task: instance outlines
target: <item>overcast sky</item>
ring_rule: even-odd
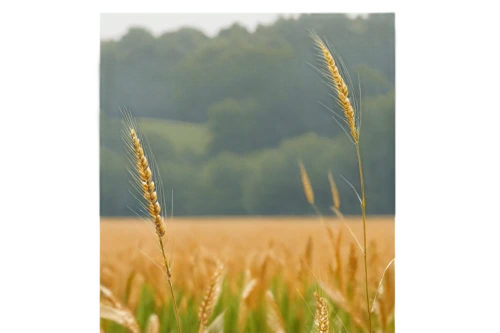
[[[260,24],[271,24],[281,15],[288,17],[292,16],[296,17],[300,14],[251,14],[247,13],[243,14],[158,14],[101,14],[101,26],[100,33],[101,39],[118,39],[122,37],[131,26],[139,26],[147,28],[156,36],[168,31],[172,31],[186,26],[198,28],[211,37],[217,34],[221,29],[229,26],[236,22],[244,26],[252,32]]]

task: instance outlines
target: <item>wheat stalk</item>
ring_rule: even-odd
[[[350,244],[348,259],[347,274],[347,279],[348,283],[345,291],[348,298],[353,301],[358,297],[357,290],[357,282],[358,260],[357,253],[355,244],[352,241]]]
[[[222,278],[224,266],[220,262],[210,280],[209,286],[206,290],[203,300],[200,305],[199,310],[198,316],[200,321],[199,333],[205,332],[208,326],[208,321],[219,298],[222,290]]]
[[[324,224],[330,238],[333,239],[333,230],[331,226],[324,220],[323,216],[318,208],[314,202],[314,195],[311,183],[308,176],[307,172],[301,160],[299,160],[300,171],[301,175],[301,179],[304,193],[308,202],[313,208],[320,220]],[[333,177],[329,171],[328,177],[329,177],[333,200],[334,205],[332,207],[333,212],[340,218],[343,219],[343,214],[339,211],[340,204],[340,200],[338,192],[334,182]],[[352,235],[356,238],[348,226],[347,226],[344,221],[344,225],[350,230]]]
[[[150,162],[144,151],[144,148],[137,132],[137,126],[130,113],[126,110],[121,110],[124,117],[124,138],[126,147],[133,152],[131,154],[135,160],[134,164],[138,177],[134,175],[134,179],[139,186],[148,205],[148,212],[155,225],[161,251],[164,261],[169,289],[172,297],[178,332],[181,333],[181,328],[177,305],[173,289],[170,262],[167,258],[164,247],[162,237],[165,233],[165,223],[161,214],[162,211],[156,190],[156,186],[153,180],[153,174],[150,167]]]
[[[359,111],[354,109],[349,98],[349,91],[345,82],[340,72],[336,62],[329,49],[317,34],[313,33],[311,35],[322,56],[326,69],[322,74],[330,80],[329,84],[337,94],[337,101],[344,113],[345,121],[349,127],[352,139],[355,144],[357,156],[362,197],[361,198],[361,205],[363,225],[363,248],[365,275],[365,284],[366,306],[369,324],[369,332],[372,333],[372,317],[370,307],[368,283],[367,247],[366,242],[366,202],[365,195],[363,171],[360,152],[359,139],[360,130],[359,125],[359,121],[356,121],[356,116],[359,116]],[[339,63],[341,63],[340,57],[338,57]]]
[[[377,299],[378,293],[379,295],[381,288],[382,290],[382,284],[384,280],[384,277],[387,271],[393,262],[394,262],[395,258],[393,258],[388,264],[384,270],[384,271],[381,278],[376,292],[372,303],[372,309],[371,311],[373,312]],[[390,283],[389,285],[391,285]]]
[[[344,285],[343,281],[342,256],[341,252],[342,236],[342,230],[339,230],[335,241],[335,255],[336,267],[335,271],[339,286],[342,290]]]
[[[353,281],[355,281],[358,267],[358,261],[357,257],[354,243],[351,242],[350,245],[348,259],[348,271],[347,269],[348,276],[348,280],[352,282]]]
[[[303,257],[305,262],[308,267],[312,267],[313,253],[313,240],[312,236],[309,236],[304,252],[304,256]]]

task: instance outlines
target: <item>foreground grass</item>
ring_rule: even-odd
[[[251,310],[247,310],[245,317],[241,317],[241,308],[246,306],[241,300],[241,294],[231,292],[227,282],[223,286],[222,296],[216,306],[210,322],[220,314],[224,312],[224,332],[273,332],[268,324],[267,317],[268,309],[264,296],[258,303],[256,307]],[[313,315],[315,307],[313,293],[320,288],[315,284],[311,284],[303,294],[304,299],[290,295],[282,278],[276,277],[269,288],[276,297],[276,302],[283,317],[286,332],[310,332],[313,327]],[[148,284],[143,284],[140,289],[140,294],[137,306],[134,313],[142,331],[145,332],[148,320],[152,314],[158,315],[160,322],[160,332],[176,332],[175,318],[170,304],[167,298],[164,303],[156,304],[154,288]],[[197,332],[199,325],[198,315],[199,299],[185,293],[178,293],[177,296],[181,305],[180,310],[181,324],[184,332]],[[351,332],[360,332],[361,328],[353,323],[348,313],[347,313],[330,301],[329,306],[330,310],[330,322],[335,332],[346,332],[346,328]],[[101,326],[104,332],[124,333],[129,331],[126,328],[108,320],[101,320]],[[387,332],[394,332],[394,320],[392,319]]]
[[[241,299],[241,293],[232,293],[227,282],[223,286],[223,290],[210,321],[223,313],[223,332],[274,332],[268,321],[269,306],[266,302],[264,295],[251,310]],[[322,293],[320,287],[316,284],[310,284],[303,293],[288,290],[282,277],[277,276],[268,288],[275,296],[284,324],[285,332],[313,332],[313,324],[315,307],[313,294],[316,290]],[[177,328],[175,322],[175,318],[171,303],[167,299],[157,304],[155,290],[150,284],[145,283],[141,286],[134,314],[142,332],[146,332],[147,323],[151,315],[156,314],[160,320],[160,332],[175,332]],[[180,292],[176,296],[179,300],[180,306],[179,310],[182,328],[186,332],[197,332],[199,327],[198,308],[201,300],[186,293]],[[330,324],[333,328],[332,332],[361,332],[365,329],[355,323],[349,313],[334,303],[325,295],[329,303],[330,315]],[[124,333],[129,331],[124,327],[111,321],[102,319],[101,327],[104,332]],[[384,332],[395,332],[394,316],[390,317]],[[126,304],[130,297],[130,291],[123,300]],[[375,327],[380,327],[380,323],[375,321]],[[243,284],[239,290],[243,292]]]

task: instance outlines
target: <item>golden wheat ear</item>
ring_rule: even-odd
[[[332,48],[318,36],[315,32],[311,31],[310,35],[314,42],[321,61],[321,68],[316,68],[326,80],[327,85],[332,89],[335,95],[332,96],[343,113],[343,117],[339,116],[335,111],[327,107],[336,117],[335,120],[347,134],[349,132],[352,139],[355,143],[359,141],[359,134],[360,116],[357,98],[353,93],[352,84],[347,71],[340,56],[334,52]],[[343,124],[347,125],[348,131],[344,128]]]
[[[134,316],[130,310],[119,301],[109,289],[101,285],[100,288],[101,299],[100,304],[100,318],[113,321],[127,328],[133,333],[139,333],[140,329],[138,324]]]
[[[328,171],[328,176],[333,202],[332,211],[333,209],[336,214],[340,214],[340,198],[338,190],[331,171]]]
[[[128,170],[132,177],[132,183],[135,189],[143,197],[144,201],[140,203],[142,212],[149,215],[156,229],[159,238],[165,234],[165,226],[164,217],[162,213],[162,207],[165,207],[164,202],[160,203],[160,198],[164,198],[163,191],[163,187],[160,178],[154,178],[153,171],[158,175],[159,173],[156,162],[147,142],[144,138],[140,136],[138,127],[129,110],[122,109],[123,123],[122,135],[127,152],[127,156],[132,167]]]
[[[305,168],[302,162],[299,159],[298,163],[299,163],[301,179],[304,193],[309,204],[314,205],[314,194],[312,186],[309,177]]]
[[[159,333],[160,328],[160,324],[158,316],[154,313],[150,315],[146,328],[146,333]]]
[[[199,310],[198,316],[200,321],[199,329],[199,333],[206,332],[208,325],[209,319],[213,312],[215,306],[219,298],[222,291],[222,287],[224,268],[223,264],[219,262],[215,271],[211,278],[203,299],[200,305]]]
[[[271,330],[275,333],[285,333],[285,322],[282,316],[278,305],[275,300],[275,299],[271,290],[267,290],[266,295],[266,305],[267,303],[266,320],[267,324]]]
[[[327,302],[325,298],[319,296],[317,292],[315,292],[314,295],[316,303],[316,310],[315,314],[314,323],[319,333],[329,333],[329,311]]]

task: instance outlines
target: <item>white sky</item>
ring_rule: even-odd
[[[217,34],[221,29],[229,26],[236,22],[244,26],[252,32],[260,24],[268,25],[272,23],[281,15],[288,17],[296,17],[300,14],[252,14],[248,13],[240,14],[145,14],[110,14],[101,14],[101,22],[100,35],[101,39],[119,39],[127,32],[130,27],[135,26],[145,27],[157,36],[167,31],[172,31],[186,26],[198,28],[211,37]]]

